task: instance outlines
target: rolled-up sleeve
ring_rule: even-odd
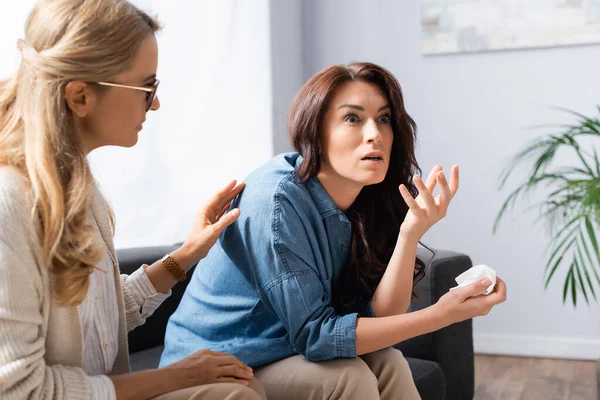
[[[356,325],[357,313],[349,314],[343,316],[337,315],[326,294],[320,279],[312,269],[305,269],[279,277],[276,282],[266,286],[263,292],[263,298],[269,304],[288,331],[290,343],[298,353],[303,354],[309,361],[319,361],[337,358],[351,358],[356,357]],[[287,262],[295,262],[288,259]]]
[[[151,316],[158,307],[171,295],[171,290],[167,293],[158,293],[147,276],[145,269],[148,265],[143,265],[130,275],[121,274],[121,282],[125,304],[125,309],[128,331],[145,323],[146,319]]]
[[[90,383],[92,395],[90,400],[117,400],[116,395],[115,388],[112,382],[108,376],[104,375],[100,375],[96,376],[87,376]]]

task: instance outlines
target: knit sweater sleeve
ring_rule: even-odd
[[[171,293],[171,289],[167,294],[157,292],[148,277],[145,271],[147,265],[143,265],[130,275],[123,274],[120,276],[125,306],[127,328],[128,332],[145,323],[146,319],[151,316],[154,312]]]
[[[48,285],[44,283],[44,275],[35,255],[35,232],[30,217],[30,207],[25,194],[26,188],[25,180],[15,172],[8,171],[4,166],[0,172],[0,339],[0,398],[13,399],[92,399],[92,381],[96,378],[87,376],[81,368],[61,365],[47,365],[45,361],[45,318],[49,309]]]

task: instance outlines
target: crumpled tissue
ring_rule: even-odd
[[[480,295],[482,294],[487,295],[491,293],[496,283],[496,271],[490,267],[482,264],[473,266],[473,267],[459,275],[455,280],[458,284],[458,286],[449,289],[451,290],[458,289],[456,288],[467,286],[482,279],[487,278],[492,282],[490,286],[476,295]]]

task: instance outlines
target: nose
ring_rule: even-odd
[[[370,121],[370,122],[364,125],[364,134],[365,142],[368,143],[379,143],[381,142],[383,138],[380,130],[376,122],[374,121]]]
[[[156,111],[160,108],[160,101],[157,95],[153,100],[152,104],[149,110]]]

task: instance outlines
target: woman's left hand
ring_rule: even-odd
[[[194,264],[198,261],[206,256],[224,229],[235,221],[239,217],[240,213],[239,209],[235,208],[226,213],[232,200],[242,191],[245,185],[242,183],[237,184],[235,179],[224,188],[218,192],[202,207],[197,211],[196,218],[189,236],[183,245],[182,248]]]
[[[400,228],[400,235],[418,240],[424,235],[431,226],[446,216],[448,207],[459,186],[459,172],[458,165],[454,165],[451,170],[451,181],[448,183],[440,165],[436,165],[429,174],[426,184],[418,175],[414,176],[413,180],[418,190],[419,194],[415,200],[404,184],[400,185],[400,192],[409,209],[405,219]],[[440,194],[434,197],[432,193],[437,183]]]

